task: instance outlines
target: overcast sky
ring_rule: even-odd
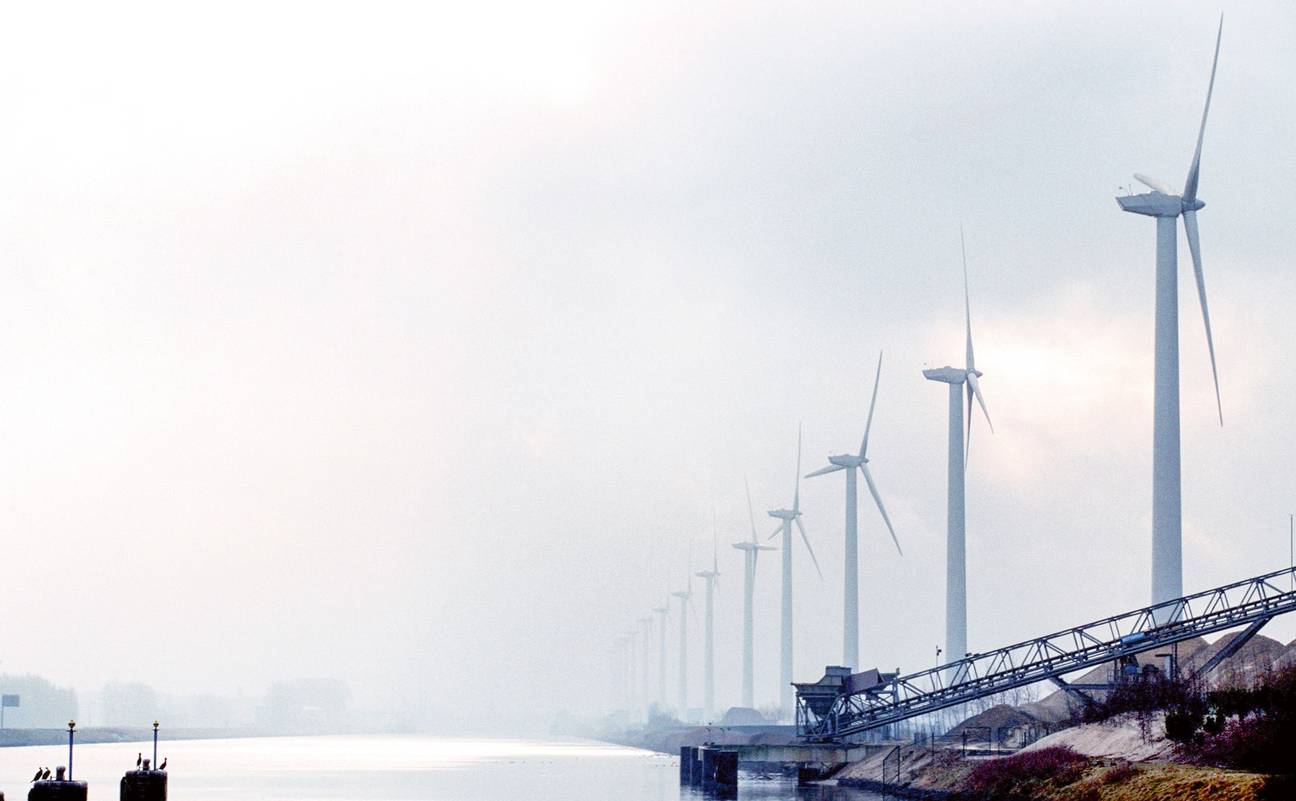
[[[792,501],[797,421],[805,424],[805,472],[859,445],[877,352],[886,353],[869,455],[906,554],[898,557],[872,504],[860,498],[864,666],[925,668],[943,637],[946,392],[919,371],[963,359],[959,226],[965,225],[977,361],[996,434],[975,421],[967,490],[969,646],[978,651],[1140,605],[1149,599],[1154,222],[1119,211],[1113,198],[1136,170],[1181,187],[1193,151],[1220,7],[1206,2],[1084,2],[1036,4],[543,4],[284,6],[13,8],[0,31],[0,182],[0,528],[7,546],[4,671],[34,671],[87,690],[111,678],[144,680],[167,692],[258,692],[274,678],[330,675],[350,681],[360,704],[425,704],[447,722],[490,709],[542,724],[558,709],[605,701],[608,645],[683,581],[687,550],[709,557],[712,508],[719,521],[718,700],[738,701],[742,555],[728,544],[749,534],[742,480],[750,480],[762,536],[775,528],[763,511]],[[1282,0],[1229,6],[1202,165],[1200,223],[1226,425],[1219,427],[1191,269],[1180,245],[1185,587],[1197,590],[1285,565],[1294,492],[1295,227],[1281,201],[1292,189],[1296,11]],[[809,680],[840,657],[843,480],[838,474],[802,483],[803,511],[825,579],[797,552],[798,676]],[[757,580],[757,703],[777,696],[778,554],[765,554]],[[693,641],[693,698],[701,696],[700,635]],[[1296,621],[1275,621],[1265,633],[1291,641]]]

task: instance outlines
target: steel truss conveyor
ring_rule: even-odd
[[[828,696],[814,690],[819,685],[797,684],[797,725],[800,736],[811,741],[830,741],[1037,682],[1051,680],[1065,688],[1064,675],[1201,636],[1247,625],[1248,629],[1231,644],[1238,647],[1270,619],[1296,609],[1296,566],[1097,621],[989,652],[976,654],[915,674],[890,676],[873,686],[842,691]]]

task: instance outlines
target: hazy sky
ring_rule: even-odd
[[[859,445],[877,351],[886,350],[870,457],[906,553],[898,558],[871,503],[860,501],[863,661],[887,668],[925,668],[943,637],[946,392],[919,371],[963,359],[959,224],[965,225],[978,363],[996,434],[976,421],[968,480],[969,645],[977,651],[1140,605],[1149,597],[1154,222],[1119,211],[1112,197],[1139,170],[1181,187],[1193,150],[1220,6],[1216,4],[1089,2],[1036,4],[699,4],[245,5],[12,9],[0,31],[2,207],[0,211],[0,523],[7,545],[4,671],[32,671],[87,689],[111,678],[146,680],[164,691],[259,692],[276,677],[333,676],[350,681],[360,704],[430,704],[447,723],[481,711],[545,723],[556,709],[606,700],[607,646],[683,580],[687,548],[709,552],[713,506],[720,530],[719,701],[738,701],[741,555],[727,544],[748,534],[743,478],[749,478],[763,534],[776,527],[763,511],[791,502],[797,421],[805,423],[805,471]],[[1219,427],[1187,252],[1181,252],[1185,586],[1196,590],[1284,565],[1295,474],[1293,225],[1281,202],[1296,177],[1295,10],[1270,1],[1229,6],[1202,166],[1200,223],[1226,423]],[[803,509],[825,580],[797,552],[798,675],[809,679],[840,656],[843,483],[839,474],[802,483]],[[757,703],[777,697],[778,554],[765,555],[757,584]],[[701,697],[700,636],[693,640],[693,698]],[[1265,633],[1290,641],[1296,621],[1276,621]]]

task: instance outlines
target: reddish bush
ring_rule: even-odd
[[[974,793],[979,793],[995,799],[1033,798],[1033,786],[1051,779],[1059,784],[1067,784],[1080,777],[1088,763],[1088,758],[1067,747],[1052,747],[1028,751],[1008,757],[986,761],[978,765],[969,775],[968,786]]]

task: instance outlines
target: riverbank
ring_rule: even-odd
[[[167,728],[160,733],[160,741],[223,739],[283,736],[289,736],[282,733],[240,728]],[[153,729],[146,727],[77,727],[75,737],[76,744],[89,744],[152,741]],[[0,729],[0,747],[22,747],[66,744],[68,740],[67,728],[32,728],[28,729]]]
[[[832,779],[839,785],[857,787],[900,797],[940,801],[944,799],[1035,799],[1039,801],[1273,801],[1296,798],[1296,790],[1286,778],[1177,762],[1173,751],[1156,726],[1141,725],[1137,719],[1128,715],[1122,719],[1079,726],[1050,735],[1011,756],[962,757],[958,752],[907,745],[895,753],[880,753],[845,767]]]

